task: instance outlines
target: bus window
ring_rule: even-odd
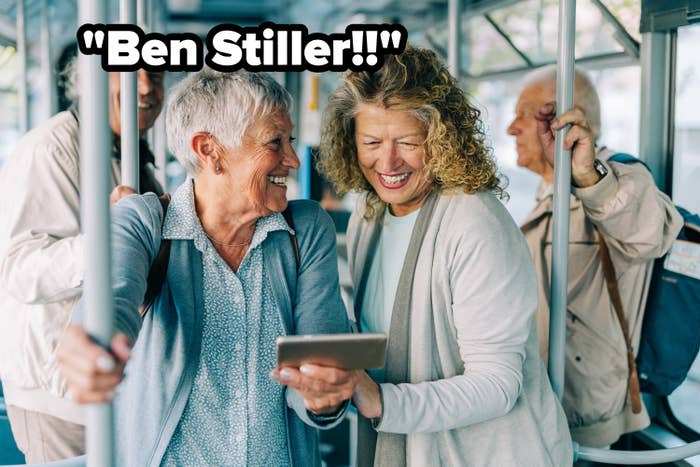
[[[700,116],[697,112],[697,104],[700,100],[700,64],[697,59],[696,45],[700,42],[700,27],[687,27],[678,29],[676,84],[673,176],[673,198],[675,203],[694,212],[700,212],[700,193],[697,184],[700,179]],[[695,361],[685,382],[677,388],[669,398],[670,407],[676,419],[696,432],[700,432],[700,355]]]
[[[700,28],[682,28],[678,29],[676,84],[674,152],[673,171],[673,198],[675,202],[693,212],[700,212],[700,193],[697,186],[697,182],[700,178],[700,115],[697,111],[697,105],[700,100],[700,64],[697,59],[697,53],[695,49],[700,41]]]
[[[0,45],[0,108],[4,110],[0,114],[0,167],[9,153],[13,148],[19,136],[17,126],[18,104],[18,96],[16,86],[18,79],[18,70],[19,64],[17,54],[14,46],[6,46]]]

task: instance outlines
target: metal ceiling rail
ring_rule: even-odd
[[[612,24],[616,31],[614,36],[615,38],[625,50],[628,54],[639,59],[640,49],[640,44],[628,33],[626,29],[619,21],[602,2],[601,0],[590,0],[598,9],[602,15],[608,22]]]
[[[510,37],[498,24],[491,16],[489,13],[485,13],[483,16],[489,23],[506,41],[515,53],[519,55],[522,60],[529,66],[527,67],[533,67],[533,63],[528,56],[517,47],[512,41]]]
[[[517,3],[521,2],[521,0],[494,0],[472,1],[467,0],[464,8],[464,12],[468,17],[484,15],[485,14],[495,10],[505,8]]]
[[[583,57],[575,60],[575,64],[587,69],[597,69],[639,65],[639,60],[629,56],[624,52],[613,52],[615,53],[604,54],[593,56]],[[521,67],[489,72],[479,75],[474,75],[464,74],[459,78],[468,83],[473,83],[490,80],[499,79],[522,79],[523,74],[533,70],[533,67],[525,66]],[[556,64],[556,60],[550,60],[536,63],[535,67]]]
[[[635,465],[644,465],[673,462],[695,456],[700,454],[700,441],[677,447],[654,450],[636,451],[629,451],[611,450],[592,448],[581,446],[574,442],[574,461],[579,460],[584,460],[612,464]]]
[[[490,13],[496,10],[505,8],[517,3],[519,1],[508,0],[481,1],[474,6],[465,8],[465,14],[468,18],[481,15],[507,43],[514,52],[525,62],[528,66],[497,72],[491,72],[475,77],[470,76],[466,78],[471,81],[501,77],[507,78],[507,74],[520,74],[537,67],[557,63],[554,61],[535,63],[521,50],[514,44],[510,36],[493,18]],[[620,22],[600,0],[591,0],[606,21],[610,23],[615,30],[614,38],[624,50],[623,54],[615,53],[592,56],[576,61],[576,63],[612,57],[616,58],[622,55],[640,59],[640,44],[631,36]],[[636,64],[628,61],[621,66]],[[608,62],[603,66],[609,66]]]

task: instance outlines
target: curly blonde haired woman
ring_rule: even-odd
[[[537,304],[537,287],[531,259],[521,233],[497,197],[503,193],[494,162],[485,143],[478,111],[432,51],[408,47],[402,55],[386,57],[384,66],[376,73],[350,72],[330,98],[326,113],[318,167],[343,192],[356,189],[365,193],[351,219],[348,234],[350,266],[355,288],[355,315],[362,332],[388,332],[389,348],[385,369],[363,374],[352,398],[361,415],[357,465],[566,466],[572,463],[571,442],[564,413],[552,392],[539,356],[533,318]]]

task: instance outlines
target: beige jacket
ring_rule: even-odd
[[[654,259],[667,252],[682,226],[682,220],[669,198],[657,189],[650,174],[642,164],[603,163],[610,172],[593,187],[573,188],[570,203],[570,230],[566,362],[563,404],[574,440],[586,446],[606,446],[616,441],[621,434],[642,429],[650,423],[645,409],[639,414],[633,414],[628,403],[627,364],[624,338],[610,300],[600,262],[595,230],[599,230],[608,244],[615,271],[635,353],[638,348],[645,302]],[[552,188],[543,183],[537,192],[537,205],[521,227],[534,259],[538,279],[539,303],[537,317],[537,326],[543,358],[547,362],[549,322],[549,295],[552,247]],[[612,155],[612,151],[604,150],[597,157],[603,161]]]
[[[82,410],[66,398],[66,384],[58,372],[56,350],[61,335],[69,323],[73,306],[82,289],[83,252],[80,233],[79,136],[78,122],[70,112],[61,112],[23,136],[0,170],[0,282],[0,374],[7,403],[25,409],[49,414],[76,423],[83,423]],[[120,160],[112,158],[111,185],[115,186],[120,178]]]
[[[500,201],[491,193],[440,195],[422,241],[412,280],[409,334],[409,381],[402,384],[382,384],[383,414],[377,431],[407,434],[405,463],[409,466],[512,466],[563,467],[572,464],[572,447],[564,413],[552,391],[538,351],[534,320],[537,299],[533,266],[523,237]],[[371,264],[373,238],[379,227],[377,222],[367,222],[361,217],[364,200],[359,198],[360,211],[353,214],[348,227],[349,264],[355,287],[356,312],[362,309],[359,298],[364,296],[362,278]],[[398,291],[407,290],[406,284],[399,283]]]

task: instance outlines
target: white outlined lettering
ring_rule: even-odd
[[[402,25],[394,24],[368,25],[349,25],[343,34],[308,33],[307,27],[299,24],[281,25],[267,22],[255,27],[242,27],[230,24],[222,24],[210,29],[205,41],[208,54],[204,55],[204,45],[197,35],[190,33],[173,34],[145,33],[136,25],[116,24],[84,24],[78,29],[77,38],[81,53],[101,55],[103,69],[110,71],[133,71],[141,68],[151,71],[193,71],[201,69],[204,64],[219,71],[232,71],[243,68],[250,71],[314,71],[375,70],[382,66],[384,55],[401,53],[405,47],[408,33]]]

